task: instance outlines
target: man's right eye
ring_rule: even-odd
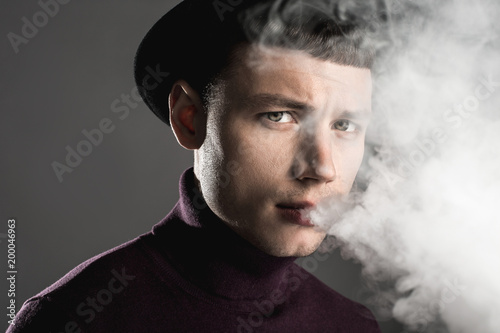
[[[269,112],[265,114],[267,118],[268,119],[273,122],[279,123],[279,122],[283,123],[287,123],[295,121],[289,112],[281,111],[279,112]]]

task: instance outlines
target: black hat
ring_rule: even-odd
[[[355,34],[360,23],[356,18],[339,12],[336,6],[318,7],[312,6],[314,1],[307,2],[288,0],[184,0],[162,17],[148,32],[141,43],[136,54],[134,72],[136,84],[143,99],[148,106],[162,121],[169,124],[168,97],[173,84],[180,79],[184,79],[203,97],[207,86],[218,75],[228,62],[233,47],[239,43],[254,41],[267,45],[305,50],[318,57],[351,66],[364,67],[371,66],[372,52],[368,50],[365,54],[355,55],[362,40],[362,34]],[[319,49],[311,49],[310,39],[302,39],[299,31],[308,31],[323,46]],[[337,3],[333,0],[315,0],[319,3]],[[328,38],[332,36],[340,37],[341,42]],[[337,55],[331,50],[345,50]],[[250,7],[252,12],[246,12]]]
[[[148,106],[162,121],[169,124],[168,103],[168,95],[175,81],[182,78],[189,82],[198,92],[219,72],[226,60],[228,48],[236,42],[245,38],[243,33],[236,23],[238,13],[258,0],[185,0],[179,4],[162,17],[150,30],[143,39],[136,53],[134,71],[135,81],[143,99]]]

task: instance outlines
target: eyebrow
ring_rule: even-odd
[[[344,118],[358,120],[370,120],[371,116],[372,116],[372,112],[365,110],[360,110],[358,111],[343,111],[337,116],[340,118]]]
[[[261,94],[251,95],[240,100],[240,105],[244,108],[258,108],[263,109],[275,107],[291,110],[310,112],[314,111],[316,109],[312,105],[295,100],[280,94],[271,94],[263,93]],[[367,110],[357,110],[353,111],[349,110],[344,110],[339,113],[337,117],[341,118],[356,119],[371,119],[371,112]]]
[[[314,110],[314,107],[306,103],[300,102],[284,96],[280,94],[265,94],[261,94],[253,95],[249,96],[240,101],[242,107],[247,108],[265,108],[276,107],[310,112]]]

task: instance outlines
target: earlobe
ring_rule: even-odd
[[[189,86],[187,82],[183,80],[178,80],[173,86],[169,95],[170,123],[175,136],[180,145],[185,148],[191,150],[200,148],[204,140],[205,136],[206,117],[201,105],[201,101],[197,92]]]

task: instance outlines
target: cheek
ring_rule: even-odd
[[[231,192],[231,200],[237,205],[243,201],[247,207],[252,206],[250,202],[262,203],[273,193],[277,192],[277,184],[285,179],[291,161],[293,156],[293,145],[285,140],[282,133],[275,133],[269,134],[270,131],[248,126],[248,128],[242,127],[236,127],[239,131],[231,132],[232,136],[228,136],[226,140],[227,158],[231,158],[236,161],[239,167],[238,177],[234,177],[229,192]]]
[[[360,166],[363,159],[364,151],[364,141],[362,142],[357,142],[356,144],[350,145],[341,149],[336,157],[336,161],[335,165],[337,169],[338,175],[345,185],[350,187],[356,176],[358,172]]]
[[[293,134],[276,131],[271,131],[258,126],[236,127],[238,132],[232,131],[231,135],[226,138],[228,145],[231,149],[231,156],[235,157],[249,169],[255,169],[260,171],[265,170],[268,175],[270,170],[277,171],[287,167],[293,155],[294,139]]]

